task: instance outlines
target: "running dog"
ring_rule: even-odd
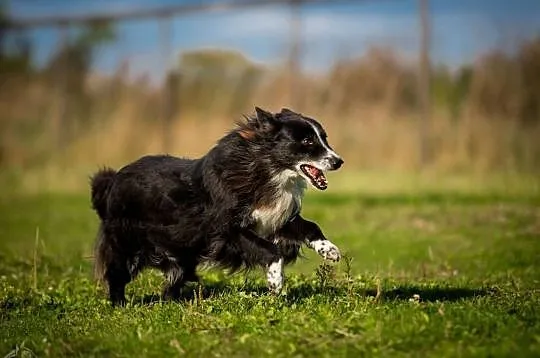
[[[97,278],[105,282],[113,305],[125,304],[125,287],[145,266],[160,269],[167,279],[162,295],[169,300],[179,298],[185,282],[197,282],[196,268],[199,264],[210,263],[233,271],[261,267],[265,268],[269,291],[278,294],[284,285],[283,266],[295,261],[303,243],[327,260],[336,261],[340,259],[340,250],[324,236],[318,225],[301,217],[300,213],[303,195],[308,184],[319,190],[325,190],[329,186],[324,172],[339,169],[344,162],[328,143],[325,131],[317,121],[286,108],[275,114],[255,106],[255,113],[239,123],[205,155],[198,159],[187,159],[164,155],[145,156],[117,171],[107,168],[98,171],[91,179],[91,198],[93,207],[101,221],[95,248],[95,271]]]

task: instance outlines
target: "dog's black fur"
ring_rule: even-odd
[[[324,148],[329,148],[321,126],[315,121],[287,109],[275,114],[256,108],[256,113],[225,136],[201,159],[182,159],[167,155],[145,156],[119,170],[103,169],[91,178],[91,192],[93,207],[101,220],[95,251],[95,269],[97,277],[105,281],[113,304],[125,303],[124,288],[145,266],[163,270],[168,281],[163,294],[168,298],[178,298],[182,287],[187,281],[197,281],[196,268],[200,263],[209,262],[234,270],[259,266],[267,267],[271,263],[283,258],[284,263],[293,262],[298,256],[302,242],[325,239],[317,224],[303,219],[299,214],[300,206],[297,202],[289,217],[268,234],[258,234],[253,217],[254,209],[273,206],[281,193],[280,182],[275,178],[285,171],[295,171],[294,165],[300,161],[322,157]],[[325,147],[318,143],[305,146],[302,141],[308,133],[315,125],[324,137]],[[332,169],[337,169],[343,161],[339,157],[330,159]]]

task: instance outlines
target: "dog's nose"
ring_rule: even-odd
[[[330,163],[333,170],[336,170],[340,168],[344,162],[341,157],[331,157],[330,159]]]

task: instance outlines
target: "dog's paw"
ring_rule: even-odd
[[[323,259],[328,261],[337,262],[341,259],[341,255],[340,251],[338,247],[328,240],[315,240],[310,243],[310,245]]]
[[[281,292],[283,288],[283,286],[281,282],[268,282],[268,289],[271,294],[275,295],[279,295]]]

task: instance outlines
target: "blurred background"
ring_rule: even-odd
[[[14,0],[0,2],[0,179],[4,190],[87,189],[87,176],[102,165],[117,167],[144,154],[163,152],[193,157],[204,154],[213,143],[256,105],[276,112],[285,106],[319,119],[327,129],[331,145],[345,158],[347,171],[390,173],[506,173],[535,176],[540,166],[540,0],[336,0]]]

